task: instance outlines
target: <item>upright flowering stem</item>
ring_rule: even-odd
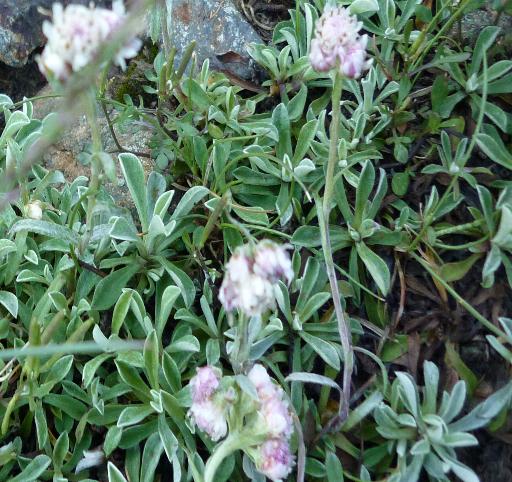
[[[219,444],[207,462],[205,467],[204,478],[204,482],[215,482],[215,475],[218,468],[224,459],[237,450],[243,449],[254,443],[254,438],[249,434],[243,434],[236,432],[232,432],[223,442]]]
[[[91,173],[88,191],[87,192],[87,208],[86,217],[87,233],[81,245],[81,252],[85,251],[93,230],[93,220],[94,210],[96,203],[96,197],[100,187],[100,173],[101,167],[98,155],[102,148],[101,134],[99,128],[97,117],[96,102],[96,91],[93,87],[89,96],[87,110],[87,119],[91,130],[92,142]]]
[[[248,317],[241,313],[239,317],[236,329],[236,336],[231,362],[235,373],[239,374],[243,373],[245,365],[246,365],[249,359],[250,350],[248,337],[249,337]]]
[[[333,258],[329,230],[329,218],[332,203],[336,165],[338,161],[338,153],[341,93],[342,89],[342,76],[337,68],[334,73],[334,83],[332,95],[332,115],[330,127],[330,144],[323,203],[321,207],[319,203],[317,207],[324,257],[332,295],[344,357],[343,376],[343,384],[344,402],[340,414],[343,420],[348,416],[348,405],[350,397],[351,379],[353,368],[353,352],[350,328],[342,307]]]

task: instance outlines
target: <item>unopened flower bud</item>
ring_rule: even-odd
[[[26,213],[27,217],[36,220],[41,220],[42,218],[43,213],[41,205],[42,204],[38,201],[33,201],[26,206]]]

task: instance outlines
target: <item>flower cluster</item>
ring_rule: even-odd
[[[263,240],[254,246],[246,245],[237,249],[226,266],[226,274],[220,289],[219,298],[226,311],[232,311],[238,309],[249,316],[261,314],[274,307],[275,302],[274,293],[274,286],[278,280],[285,279],[289,284],[293,278],[293,271],[290,259],[285,247],[268,240]]]
[[[293,431],[293,424],[288,404],[284,399],[284,391],[272,382],[266,370],[262,365],[257,364],[248,372],[248,377],[256,388],[259,399],[259,405],[258,414],[268,436],[267,440],[257,448],[255,459],[257,469],[263,474],[273,481],[280,481],[289,475],[294,464],[294,459],[290,451],[289,440]]]
[[[72,73],[79,70],[92,61],[102,45],[123,23],[125,19],[125,10],[121,0],[114,0],[112,10],[101,8],[73,4],[63,8],[62,4],[58,3],[53,4],[52,14],[52,22],[46,20],[43,24],[43,32],[47,39],[47,43],[41,55],[38,59],[39,68],[46,77],[53,76],[64,82]],[[124,69],[126,65],[125,60],[134,57],[140,48],[142,43],[138,38],[133,37],[122,46],[115,55],[114,62]]]
[[[194,423],[214,441],[218,441],[227,434],[227,424],[223,402],[216,395],[220,384],[221,374],[220,370],[210,366],[206,366],[197,369],[197,373],[190,381],[190,385],[192,393],[192,405],[189,411],[189,416]]]
[[[338,67],[342,75],[349,78],[357,78],[361,76],[362,72],[370,67],[372,61],[366,60],[366,48],[368,40],[367,35],[358,35],[363,23],[357,21],[356,17],[351,15],[347,9],[339,7],[328,6],[317,22],[315,36],[311,43],[310,61],[315,71],[326,72]]]

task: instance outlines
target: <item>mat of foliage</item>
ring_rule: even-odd
[[[16,104],[1,95],[5,125],[0,141],[3,172],[15,164],[18,189],[5,195],[0,218],[0,358],[0,480],[187,481],[199,475],[215,444],[189,424],[186,414],[191,403],[188,382],[205,363],[232,370],[225,349],[233,334],[218,300],[218,290],[229,255],[250,236],[289,244],[295,275],[290,287],[280,284],[276,309],[252,327],[251,359],[263,364],[287,393],[300,423],[292,441],[298,464],[290,479],[341,481],[479,480],[511,481],[509,409],[512,397],[511,362],[512,204],[511,102],[512,63],[502,45],[504,32],[493,26],[482,29],[474,45],[464,45],[455,26],[475,2],[355,0],[352,5],[368,34],[373,67],[360,79],[343,82],[339,153],[330,231],[340,288],[352,328],[356,364],[349,417],[339,423],[339,390],[343,357],[322,250],[314,197],[323,190],[329,141],[332,77],[312,71],[308,58],[314,23],[325,3],[299,1],[287,20],[276,25],[270,44],[250,46],[249,53],[269,79],[258,85],[211,71],[207,63],[184,72],[159,53],[146,77],[145,96],[115,101],[101,94],[98,103],[115,108],[110,120],[119,129],[139,124],[152,129],[151,167],[130,151],[119,155],[120,172],[133,201],[132,211],[119,209],[105,189],[98,192],[93,226],[85,226],[87,178],[80,176],[70,182],[36,164],[27,173],[22,163],[25,151],[52,126],[53,115],[36,121],[30,100]],[[263,480],[238,452],[224,460],[215,481]],[[26,208],[35,204],[42,208],[42,220],[31,219]],[[115,181],[115,168],[106,152],[102,160]]]

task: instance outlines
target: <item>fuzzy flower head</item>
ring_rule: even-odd
[[[288,402],[284,399],[284,392],[282,388],[272,382],[265,368],[259,364],[255,364],[248,374],[248,377],[255,387],[259,398],[259,405],[258,412],[269,438],[280,438],[289,439],[293,431],[293,423],[289,408]]]
[[[290,282],[293,277],[293,272],[290,259],[284,247],[267,240],[259,242],[255,247],[247,245],[238,248],[234,253],[226,266],[226,274],[220,289],[219,298],[226,311],[230,312],[237,309],[249,316],[259,315],[274,307],[275,303],[274,292],[274,286],[280,278]]]
[[[47,39],[47,43],[41,55],[37,60],[41,71],[46,77],[53,76],[62,81],[67,80],[73,72],[78,71],[92,61],[101,47],[125,21],[125,10],[121,0],[114,0],[113,9],[95,8],[92,4],[88,7],[81,5],[71,4],[65,8],[59,3],[54,3],[52,10],[52,21],[44,21],[43,26],[43,32]],[[136,55],[142,44],[140,40],[133,37],[120,47],[114,58],[114,63],[125,69],[127,59],[132,58]]]
[[[188,415],[193,423],[201,430],[205,432],[213,441],[217,441],[226,436],[228,430],[225,409],[225,404],[222,399],[222,395],[219,391],[221,376],[220,370],[214,367],[206,366],[197,369],[196,375],[191,379],[189,384],[191,389],[192,397],[192,405],[189,410]]]
[[[279,482],[287,478],[291,472],[294,464],[294,459],[291,454],[289,445],[287,441],[282,439],[269,439],[260,446],[259,450],[258,459],[256,464],[257,470],[274,482]]]
[[[194,403],[202,402],[211,398],[219,386],[221,376],[220,371],[216,368],[208,366],[203,366],[205,367],[198,368],[195,376],[190,381],[190,385],[192,393],[192,398]]]
[[[328,6],[316,23],[315,38],[311,41],[310,61],[315,71],[326,72],[338,67],[342,75],[348,78],[357,78],[361,76],[362,72],[370,67],[371,61],[366,60],[366,48],[368,40],[367,35],[358,35],[363,23],[357,21],[357,17],[350,15],[347,8]]]
[[[206,433],[213,441],[217,441],[226,436],[228,428],[224,408],[219,404],[212,400],[206,400],[198,403],[193,403],[189,411],[189,416],[199,429]]]

